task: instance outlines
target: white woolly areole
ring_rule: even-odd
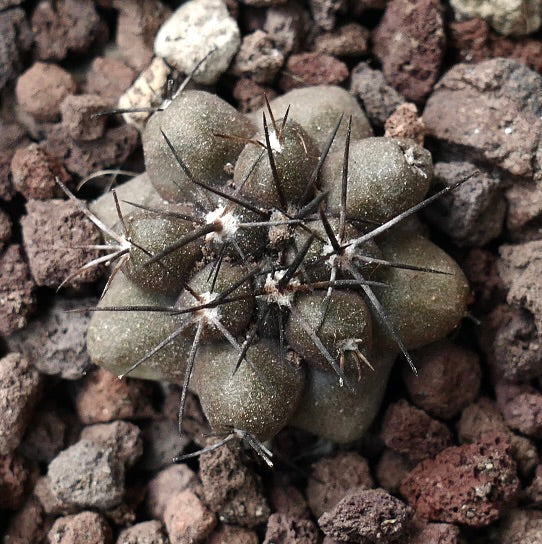
[[[271,147],[271,148],[274,152],[281,153],[283,148],[278,136],[275,130],[273,129],[269,129],[269,140]]]
[[[336,263],[339,268],[343,268],[349,266],[352,262],[355,256],[356,249],[354,244],[351,244],[344,249],[341,255],[337,255],[333,247],[330,243],[326,243],[323,248],[321,252],[322,256],[329,255],[328,260],[327,258],[326,263],[331,269]]]
[[[206,223],[209,224],[218,222],[222,227],[218,230],[207,234],[205,238],[206,242],[223,242],[234,236],[239,227],[239,219],[231,212],[225,213],[225,206],[219,206],[218,208],[206,214],[205,219]]]
[[[427,179],[427,173],[419,166],[420,162],[416,157],[414,147],[409,147],[404,153],[405,160],[412,168],[416,170],[416,172],[424,178]]]
[[[349,339],[345,339],[339,343],[339,348],[341,352],[352,351],[356,351],[359,349],[358,344],[362,342],[362,340],[360,339],[348,338]]]
[[[281,306],[290,308],[293,302],[295,294],[295,290],[288,290],[280,291],[277,286],[278,282],[282,279],[286,271],[278,271],[273,274],[274,275],[268,274],[265,281],[264,290],[266,294],[265,299],[270,303],[274,303]],[[299,280],[292,278],[287,286],[299,286],[300,284]]]
[[[215,327],[215,321],[220,319],[220,314],[218,305],[217,307],[205,308],[198,311],[199,317],[205,321],[207,325]],[[201,303],[204,304],[214,301],[218,297],[218,293],[205,292],[200,295],[202,300]]]

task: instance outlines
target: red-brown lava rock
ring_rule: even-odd
[[[473,444],[447,448],[433,459],[423,461],[412,470],[402,482],[401,492],[415,509],[419,515],[430,520],[452,523],[458,523],[473,527],[484,527],[499,518],[505,508],[509,506],[516,496],[519,489],[519,482],[516,472],[516,464],[511,455],[511,447],[503,434],[484,435],[480,441]]]

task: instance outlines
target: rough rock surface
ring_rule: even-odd
[[[496,534],[496,544],[539,544],[542,531],[542,512],[535,510],[522,509],[518,508],[510,511],[499,524]]]
[[[397,107],[397,108],[385,122],[385,137],[394,138],[407,138],[415,141],[419,145],[423,147],[426,130],[422,117],[419,117],[416,105],[412,103],[404,103]]]
[[[22,9],[16,8],[0,12],[0,91],[4,88],[7,83],[15,78],[23,68],[24,64],[23,59],[26,52],[30,47],[32,43],[32,36],[28,22],[26,19],[25,13]]]
[[[49,544],[110,544],[113,542],[111,529],[105,518],[100,514],[93,512],[86,511],[78,514],[58,518],[53,525],[47,536]]]
[[[66,185],[70,183],[71,177],[66,171],[61,161],[56,157],[46,152],[42,147],[35,143],[31,143],[28,147],[19,148],[15,153],[11,162],[11,168],[13,187],[27,199],[41,199],[43,200],[61,196],[63,194],[60,188],[55,181],[56,177]]]
[[[202,481],[205,501],[213,511],[217,512],[221,521],[228,523],[233,523],[248,527],[253,527],[266,521],[270,513],[269,508],[263,495],[258,477],[246,467],[241,458],[242,454],[240,447],[230,443],[214,451],[203,454],[200,458],[200,477]]]
[[[78,415],[81,421],[86,424],[101,423],[119,419],[133,419],[151,417],[154,413],[150,402],[151,384],[142,380],[121,379],[104,369],[99,368],[88,375],[79,385],[76,395],[75,404]]]
[[[439,421],[428,416],[424,411],[414,407],[404,400],[400,400],[390,406],[386,412],[382,426],[381,436],[386,446],[403,455],[412,463],[417,463],[425,459],[431,458],[444,449],[452,444],[452,437],[448,427]]]
[[[0,454],[5,455],[11,452],[18,446],[27,427],[32,417],[34,409],[39,398],[41,379],[39,374],[20,353],[11,353],[0,359],[0,412],[2,416],[0,420]]]
[[[374,483],[366,459],[354,452],[345,452],[332,457],[325,458],[312,465],[312,476],[308,482],[306,493],[309,505],[314,516],[318,518],[325,512],[332,509],[342,498],[351,492],[373,487]]]
[[[179,7],[175,12],[163,25],[156,36],[154,47],[155,55],[162,57],[184,74],[190,74],[205,55],[215,49],[201,65],[193,77],[195,82],[203,84],[214,84],[227,68],[231,60],[239,48],[241,42],[239,29],[235,20],[231,18],[224,3],[220,0],[190,0]]]
[[[31,200],[26,203],[27,214],[21,220],[25,250],[28,257],[31,272],[37,286],[57,287],[72,274],[76,272],[85,264],[101,255],[97,250],[77,249],[82,246],[101,243],[101,237],[100,233],[87,217],[81,212],[73,202],[61,200],[51,200],[45,201]],[[77,286],[97,280],[102,275],[102,268],[94,267],[86,270],[69,280],[68,285]]]
[[[314,50],[324,54],[341,57],[360,56],[367,53],[368,47],[369,31],[355,21],[342,26],[333,32],[326,32],[316,37],[314,44]]]
[[[136,75],[134,70],[120,60],[108,57],[96,57],[93,61],[86,77],[86,85],[85,89],[87,93],[100,96],[104,99],[109,108],[115,106],[119,98],[131,85]]]
[[[424,212],[429,221],[447,234],[458,246],[483,246],[501,234],[506,212],[506,204],[503,193],[501,179],[495,173],[481,171],[452,192],[442,197]],[[434,181],[441,187],[451,186],[476,171],[476,166],[467,162],[437,162],[434,166]]]
[[[423,117],[430,133],[444,145],[460,149],[464,156],[468,156],[475,160],[483,160],[513,175],[542,181],[542,159],[540,143],[542,132],[542,105],[538,98],[542,92],[542,77],[518,62],[505,59],[492,59],[475,65],[457,64],[444,75],[427,101]]]
[[[393,113],[405,100],[393,87],[386,83],[384,75],[380,70],[372,69],[367,62],[361,62],[352,70],[351,75],[350,91],[359,99],[371,123],[376,126],[384,126],[385,122]]]
[[[52,492],[58,499],[83,508],[94,508],[104,510],[114,507],[120,503],[124,494],[124,466],[112,448],[106,448],[89,440],[82,439],[74,445],[63,451],[49,464],[48,475]]]
[[[300,519],[283,514],[274,513],[269,517],[267,527],[264,544],[274,544],[278,542],[285,544],[317,544],[319,540],[318,530],[315,524],[309,519]]]
[[[463,524],[474,527],[483,527],[497,520],[514,499],[519,489],[519,481],[516,474],[516,465],[512,457],[510,444],[503,440],[503,434],[485,435],[482,440],[473,444],[447,448],[433,459],[424,461],[417,465],[402,482],[401,492],[421,516],[433,521]]]
[[[211,535],[205,544],[258,544],[259,540],[257,534],[253,531],[241,527],[230,525],[224,525],[219,526]]]
[[[505,383],[503,382],[496,386],[497,401],[507,425],[525,435],[535,438],[542,438],[542,394],[535,388],[527,384],[519,385]]]
[[[429,94],[438,77],[444,53],[445,39],[441,3],[437,0],[392,0],[387,6],[384,16],[373,34],[374,52],[382,62],[384,75],[389,83],[407,99],[419,103]]]
[[[10,348],[21,352],[42,374],[57,375],[65,379],[75,380],[85,376],[91,365],[86,348],[86,332],[90,318],[90,312],[67,313],[75,308],[92,307],[96,304],[96,298],[75,299],[69,299],[57,297],[52,307],[43,312],[24,329],[12,335],[8,340]]]
[[[456,415],[476,398],[480,386],[481,376],[481,371],[477,354],[459,346],[448,340],[443,340],[419,349],[413,354],[418,372],[417,377],[409,370],[403,371],[403,378],[407,387],[409,395],[413,403],[433,416],[443,419],[450,419]]]
[[[6,455],[0,455],[0,508],[8,510],[16,510],[22,507],[27,490],[30,473],[27,460],[16,452],[12,452]]]
[[[343,499],[330,511],[322,515],[318,521],[321,528],[327,536],[331,537],[338,542],[367,544],[380,543],[384,544],[397,541],[405,532],[412,514],[412,510],[402,502],[381,489],[361,491],[348,496]]]
[[[169,540],[167,537],[166,532],[161,522],[154,520],[136,524],[121,531],[115,544],[169,544]]]
[[[28,317],[35,307],[34,284],[30,276],[30,271],[27,263],[23,258],[21,247],[16,244],[11,244],[0,256],[0,298],[2,303],[0,311],[0,335],[6,336],[25,327],[28,322]]]
[[[337,85],[344,81],[348,76],[349,72],[347,66],[341,61],[332,56],[319,53],[298,53],[290,56],[286,62],[285,69],[280,79],[279,84],[280,88],[285,92],[295,88],[302,87],[309,85]]]
[[[81,141],[89,141],[96,140],[102,136],[105,130],[106,122],[106,116],[95,116],[96,113],[102,112],[107,108],[107,104],[100,96],[88,94],[82,95],[68,95],[62,102],[60,107],[62,118],[62,122],[68,133],[73,139]]]
[[[20,107],[38,121],[56,121],[60,116],[60,105],[65,97],[69,94],[73,94],[76,90],[76,83],[72,76],[65,70],[54,64],[36,62],[33,66],[24,72],[17,80],[16,91],[17,100]]]
[[[380,458],[376,467],[375,474],[379,486],[385,489],[390,493],[397,494],[399,490],[402,481],[408,473],[414,467],[409,463],[405,457],[388,448],[385,448]]]

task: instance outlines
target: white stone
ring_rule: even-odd
[[[240,47],[240,32],[236,22],[229,14],[223,0],[190,0],[177,9],[167,21],[161,27],[156,37],[154,47],[155,54],[161,57],[185,74],[189,74],[196,66],[210,51],[214,50],[196,72],[193,77],[194,82],[208,85],[216,83],[218,79],[227,69],[231,60]]]
[[[485,20],[498,32],[504,35],[523,36],[534,32],[540,28],[542,20],[542,0],[451,0],[451,4],[454,10],[456,18],[460,20],[470,19],[475,17],[479,17]]]

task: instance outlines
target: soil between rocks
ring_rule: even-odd
[[[292,429],[284,429],[273,442],[277,466],[271,471],[234,443],[197,461],[171,466],[171,458],[181,450],[192,451],[206,443],[208,430],[196,398],[188,398],[186,426],[188,440],[177,437],[178,387],[129,379],[121,382],[106,371],[90,367],[82,339],[89,315],[63,313],[64,309],[94,304],[104,283],[99,269],[79,278],[57,294],[54,289],[78,267],[97,255],[71,246],[98,242],[96,231],[56,190],[55,175],[73,187],[86,176],[104,168],[143,171],[139,132],[117,115],[96,121],[92,113],[115,104],[141,74],[165,87],[167,66],[152,60],[155,33],[180,2],[125,0],[66,0],[31,2],[0,0],[0,530],[6,544],[45,543],[141,544],[146,543],[412,543],[536,543],[542,538],[542,227],[542,30],[521,37],[500,36],[488,21],[466,14],[459,1],[421,0],[225,0],[241,31],[240,53],[211,89],[245,113],[262,106],[264,92],[270,97],[307,84],[338,84],[353,92],[378,135],[409,136],[432,150],[438,186],[449,185],[475,167],[481,171],[479,183],[468,183],[423,214],[430,233],[462,265],[472,286],[471,316],[451,338],[417,350],[418,379],[397,363],[381,410],[365,439],[341,447]],[[123,180],[102,175],[87,183],[81,196],[90,197]],[[136,81],[129,100],[156,100]],[[507,12],[499,15],[512,21],[537,14]]]

